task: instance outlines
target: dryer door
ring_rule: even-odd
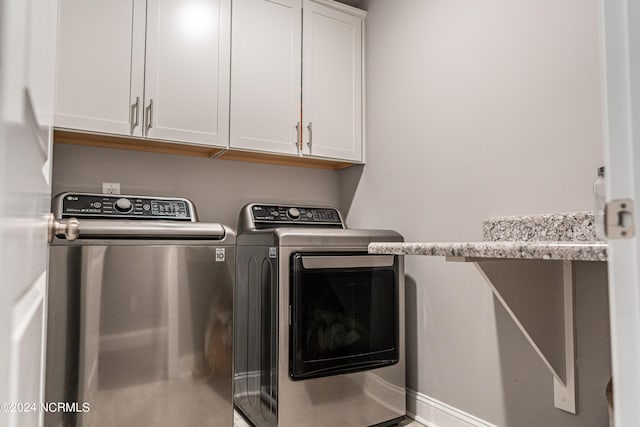
[[[359,253],[293,253],[292,260],[290,351],[290,378],[296,380],[333,375],[376,368],[397,363],[399,355],[398,346],[398,257],[387,255],[371,255]]]

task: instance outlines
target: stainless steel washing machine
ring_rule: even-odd
[[[234,405],[255,427],[332,426],[350,427],[394,425],[405,417],[404,269],[402,256],[367,254],[369,242],[398,242],[404,239],[395,231],[347,229],[339,211],[333,208],[274,205],[253,203],[244,207],[240,213],[237,244],[237,277],[234,300]]]
[[[235,269],[235,231],[221,224],[198,222],[195,208],[188,199],[77,193],[63,193],[53,200],[53,213],[67,235],[58,235],[51,244],[49,268],[46,402],[78,402],[79,411],[46,413],[45,426],[201,426],[230,427],[233,423],[232,386],[232,304]]]

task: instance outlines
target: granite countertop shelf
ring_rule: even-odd
[[[532,259],[582,261],[608,261],[607,244],[595,238],[593,213],[588,212],[529,215],[488,218],[483,221],[483,241],[475,242],[437,242],[371,243],[369,247],[369,253],[384,254],[442,256],[456,258],[512,259]]]
[[[497,242],[491,241],[484,241],[480,242],[417,242],[395,243],[369,243],[369,253],[380,254],[419,255],[472,258],[507,259],[532,259],[555,260],[588,261],[607,261],[607,244],[603,242],[556,242],[504,241]]]
[[[475,265],[497,299],[504,307],[524,336],[549,370],[553,377],[554,407],[571,413],[576,414],[576,375],[574,309],[576,270],[592,267],[599,271],[606,270],[606,265],[599,264],[588,266],[574,261],[608,261],[607,244],[596,239],[593,214],[589,212],[531,215],[488,218],[483,221],[483,242],[376,242],[368,244],[369,253],[378,254],[445,256],[447,261],[470,262]]]

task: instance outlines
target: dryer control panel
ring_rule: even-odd
[[[306,225],[311,226],[325,225],[343,227],[343,223],[339,211],[334,208],[311,207],[268,205],[255,204],[250,207],[254,223],[271,224],[270,226]]]
[[[54,213],[57,219],[74,217],[78,218],[125,219],[156,219],[187,221],[196,222],[194,206],[188,199],[178,198],[161,198],[142,196],[78,193],[63,193],[54,199]]]

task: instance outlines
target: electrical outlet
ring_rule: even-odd
[[[102,193],[105,194],[120,194],[120,183],[102,183]]]

